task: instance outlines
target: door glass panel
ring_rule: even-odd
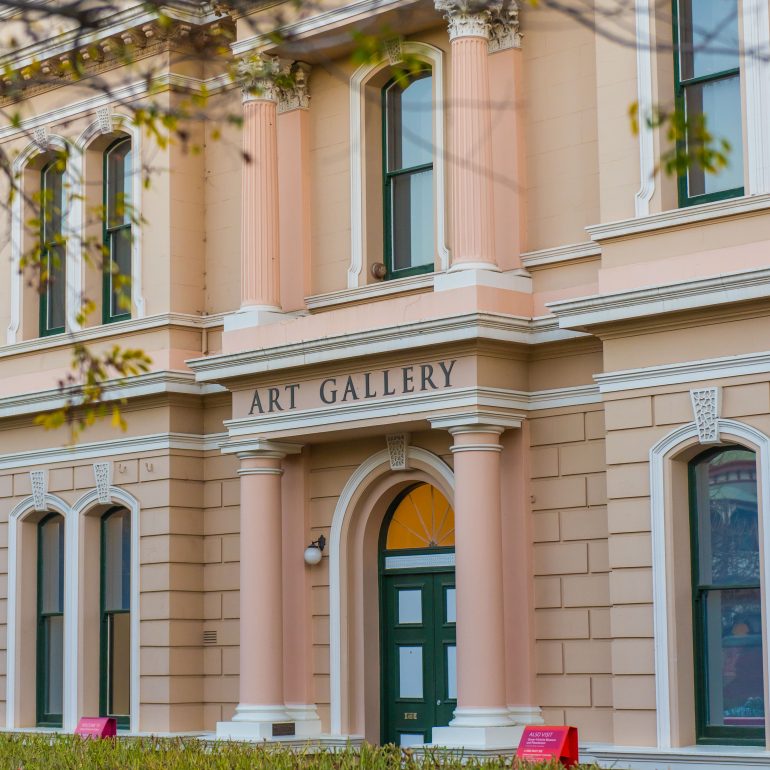
[[[424,735],[421,733],[400,733],[400,746],[405,748],[424,745],[425,741]]]
[[[421,646],[399,646],[399,697],[406,698],[423,699],[423,651]]]
[[[47,652],[46,659],[48,680],[45,707],[48,714],[62,714],[63,692],[63,615],[57,615],[46,618],[45,622],[47,626]]]
[[[457,694],[456,660],[456,645],[451,645],[446,647],[446,659],[447,681],[447,697],[450,699],[457,700]]]
[[[446,623],[456,623],[456,592],[455,588],[447,588],[445,594],[445,611]]]
[[[418,589],[410,590],[398,590],[398,624],[422,624],[422,591]]]
[[[713,590],[707,593],[704,623],[709,655],[707,662],[708,670],[707,723],[713,725],[764,727],[763,682],[760,589],[751,589]]]
[[[126,716],[130,714],[130,612],[109,615],[109,688],[109,714],[115,716]]]

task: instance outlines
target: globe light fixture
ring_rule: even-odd
[[[322,553],[326,544],[326,539],[322,533],[318,538],[318,539],[312,542],[304,551],[304,559],[305,563],[311,566],[319,564],[322,558]]]

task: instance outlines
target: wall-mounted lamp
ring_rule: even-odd
[[[304,557],[305,563],[312,566],[319,564],[322,558],[322,553],[326,544],[326,539],[322,533],[318,538],[318,539],[312,542],[304,551]]]

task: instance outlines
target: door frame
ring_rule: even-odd
[[[386,556],[414,556],[455,554],[455,547],[438,547],[423,549],[412,549],[386,550],[385,546],[388,529],[394,514],[402,500],[418,486],[432,482],[417,481],[401,490],[390,504],[380,526],[378,541],[378,563],[379,645],[380,689],[380,741],[381,745],[386,732],[388,713],[386,699],[387,685],[387,673],[385,640],[386,622],[386,604],[384,600],[384,578],[401,574],[405,576],[420,574],[455,574],[455,566],[446,565],[415,567],[407,569],[393,569],[386,572],[385,561]]]

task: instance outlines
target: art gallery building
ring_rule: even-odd
[[[541,4],[361,0],[282,14],[282,38],[264,35],[275,6],[235,19],[168,3],[169,25],[131,2],[84,43],[67,32],[5,52],[2,65],[21,78],[0,99],[20,120],[0,124],[0,144],[27,195],[14,196],[0,230],[0,624],[0,715],[7,730],[72,730],[83,715],[114,715],[121,730],[345,745],[362,740],[510,753],[526,724],[568,724],[578,727],[582,756],[621,768],[767,767],[770,605],[770,65],[763,55],[770,32],[768,0],[679,2],[676,9],[638,0],[624,23],[598,17],[593,29]],[[70,445],[68,431],[45,431],[34,417],[63,403],[58,387],[76,342],[141,348],[153,359],[150,372],[107,385],[106,402],[122,399],[126,432],[99,421]],[[635,135],[627,115],[633,101],[643,114],[676,98],[705,113],[732,144],[727,168],[713,176],[695,166],[680,178],[659,172],[673,152],[663,128],[644,120]],[[33,239],[29,197],[43,189],[60,203],[61,217],[42,216],[44,249],[61,257],[61,277],[38,294],[18,268]],[[166,146],[135,126],[135,107],[151,102],[180,109],[205,89],[209,112]],[[116,304],[109,277],[83,258],[81,244],[90,232],[103,239],[109,262],[131,277],[131,308]],[[123,195],[138,207],[143,221],[94,221],[88,206]],[[229,58],[191,62],[190,49],[224,26],[233,33]],[[378,55],[352,58],[360,33],[393,31]],[[22,86],[32,61],[60,76],[46,85]],[[115,40],[132,41],[141,73],[112,56]],[[65,56],[81,56],[86,77],[76,82],[56,68]],[[703,28],[718,28],[719,54],[703,54]],[[85,326],[77,316],[81,296],[98,299]],[[670,41],[676,33],[684,51],[675,63]],[[56,148],[67,148],[67,164],[52,162]]]

